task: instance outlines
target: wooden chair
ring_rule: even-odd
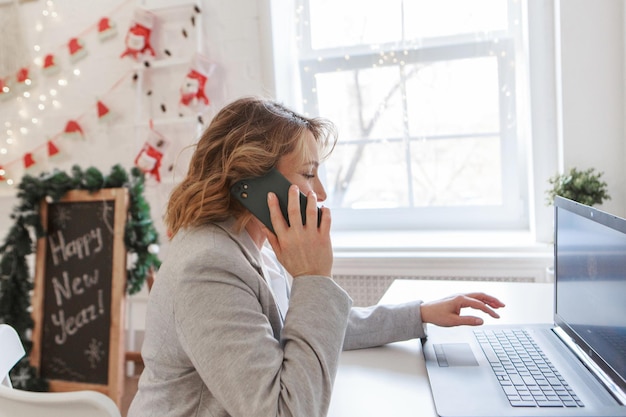
[[[12,388],[8,373],[23,356],[25,352],[17,333],[10,325],[0,324],[0,417],[33,417],[37,416],[56,417],[121,417],[121,413],[112,399],[100,392],[85,390],[81,391],[45,393],[18,390]]]

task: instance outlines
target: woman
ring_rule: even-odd
[[[418,301],[396,306],[351,307],[351,299],[332,279],[331,214],[328,208],[321,207],[321,220],[317,228],[317,203],[325,200],[326,194],[317,174],[319,165],[334,147],[335,137],[333,125],[324,119],[303,117],[274,102],[256,98],[243,98],[226,106],[216,115],[198,143],[191,160],[187,176],[171,195],[165,219],[172,236],[168,253],[151,290],[142,352],[145,368],[140,378],[138,392],[131,405],[128,416],[325,416],[328,408],[341,349],[356,349],[425,336],[423,325],[429,323],[445,326],[482,324],[481,318],[460,316],[461,308],[472,307],[498,318],[492,309],[504,306],[500,301],[484,294],[470,294],[428,303]],[[270,192],[267,199],[275,235],[230,195],[230,187],[239,180],[263,175],[275,167],[293,184],[289,190],[288,223],[281,213],[276,196]],[[307,196],[306,225],[302,224],[298,196],[300,191]]]

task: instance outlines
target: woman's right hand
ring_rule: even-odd
[[[292,185],[289,190],[288,209],[289,225],[282,215],[277,196],[273,193],[268,193],[268,202],[272,224],[276,234],[265,228],[266,236],[279,261],[294,278],[305,275],[320,275],[330,277],[332,271],[333,255],[330,234],[331,218],[329,208],[321,207],[321,219],[319,227],[317,227],[318,216],[317,211],[317,198],[315,193],[311,191],[307,194],[306,225],[302,225],[300,206],[299,189],[296,185]]]
[[[446,327],[465,325],[475,326],[483,324],[483,319],[479,317],[468,315],[462,315],[461,311],[466,308],[482,311],[494,318],[499,318],[499,316],[493,309],[501,308],[505,306],[499,299],[481,292],[454,295],[440,300],[428,302],[421,305],[421,315],[423,323],[431,323],[439,326]]]

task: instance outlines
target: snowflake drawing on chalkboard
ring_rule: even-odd
[[[54,224],[55,224],[59,229],[66,228],[67,224],[71,221],[71,217],[70,210],[64,207],[59,207],[57,210],[53,219]]]
[[[98,363],[101,362],[104,356],[105,352],[102,348],[102,342],[92,338],[88,348],[84,352],[89,362],[92,369],[96,368]]]
[[[101,206],[99,209],[99,214],[110,233],[113,234],[113,226],[111,225],[111,221],[113,217],[114,212],[114,208],[105,201],[103,201]]]
[[[27,386],[27,383],[31,376],[28,371],[29,370],[25,367],[21,367],[16,374],[11,375],[11,379],[12,385],[16,388],[22,388]]]

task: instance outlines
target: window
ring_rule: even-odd
[[[298,33],[298,71],[301,85],[302,111],[309,115],[327,117],[338,125],[340,140],[322,172],[328,195],[327,206],[332,207],[335,229],[528,229],[527,113],[527,89],[522,30],[522,5],[517,0],[301,0],[297,11]]]

